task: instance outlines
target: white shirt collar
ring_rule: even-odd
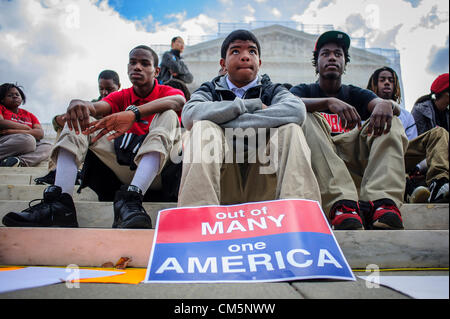
[[[230,90],[231,90],[240,98],[242,98],[246,91],[251,88],[257,86],[258,81],[258,77],[257,77],[251,82],[245,86],[239,88],[236,86],[229,80],[228,75],[226,77],[227,84]]]

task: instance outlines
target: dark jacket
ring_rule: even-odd
[[[436,116],[432,101],[431,99],[414,105],[411,113],[413,116],[416,124],[417,130],[419,135],[437,126],[436,120]],[[445,111],[447,123],[449,123],[449,111],[447,108],[446,113]]]
[[[163,84],[172,78],[171,72],[179,74],[174,78],[180,80],[187,84],[192,83],[193,79],[193,76],[185,64],[180,55],[179,51],[175,50],[171,50],[164,53],[160,66],[161,70],[158,79],[159,83]]]

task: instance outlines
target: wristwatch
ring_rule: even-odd
[[[126,111],[130,110],[131,111],[135,114],[135,120],[136,122],[140,122],[141,118],[141,115],[139,110],[135,105],[131,105],[126,108]]]

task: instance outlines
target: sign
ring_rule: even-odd
[[[293,199],[250,203],[238,205],[167,209],[159,212],[154,239],[145,282],[244,282],[283,281],[303,279],[324,278],[356,280],[331,230],[318,202],[309,200],[297,200]]]

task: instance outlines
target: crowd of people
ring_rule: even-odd
[[[319,201],[334,230],[404,229],[400,208],[403,203],[449,202],[448,160],[449,133],[449,73],[440,75],[431,85],[429,94],[418,99],[410,112],[400,106],[402,97],[397,73],[392,68],[382,67],[369,76],[367,88],[343,84],[342,79],[350,59],[350,38],[345,32],[329,31],[319,36],[313,49],[312,64],[318,77],[316,82],[293,85],[273,83],[268,75],[259,75],[262,49],[256,36],[248,30],[235,30],[225,38],[221,46],[218,76],[202,85],[191,94],[186,86],[194,79],[182,57],[184,42],[181,37],[172,38],[170,51],[163,54],[161,64],[156,53],[146,45],[137,46],[129,52],[128,76],[133,86],[122,90],[117,72],[106,70],[100,73],[98,80],[100,97],[91,101],[71,100],[65,114],[54,115],[53,124],[58,136],[55,144],[46,141],[40,123],[34,115],[21,107],[25,102],[24,90],[16,84],[6,83],[0,87],[0,167],[34,166],[50,158],[49,175],[36,179],[36,183],[48,184],[41,201],[19,212],[10,212],[3,217],[3,225],[13,227],[78,227],[73,197],[76,184],[94,189],[100,201],[112,201],[114,213],[113,228],[153,228],[152,221],[142,205],[143,201],[176,201],[179,207],[234,204],[267,200],[300,198]]]

